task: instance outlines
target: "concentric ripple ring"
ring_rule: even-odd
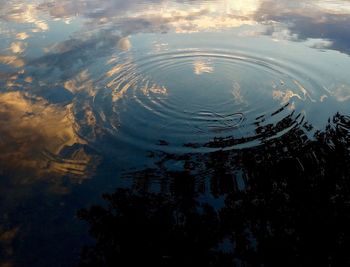
[[[108,114],[107,118],[119,122],[117,126],[106,126],[117,139],[148,150],[158,149],[173,152],[208,152],[220,149],[237,149],[259,145],[264,141],[277,138],[304,122],[307,111],[316,98],[321,86],[311,78],[304,75],[301,68],[292,67],[292,64],[284,64],[274,59],[224,51],[193,50],[175,51],[157,54],[152,54],[118,63],[110,67],[108,74],[99,81],[104,88],[97,96],[100,112]]]

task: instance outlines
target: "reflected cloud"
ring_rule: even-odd
[[[33,24],[32,32],[43,32],[49,30],[49,26],[45,21],[40,18],[41,14],[37,4],[33,3],[24,3],[21,1],[4,5],[2,12],[0,14],[2,14],[0,18],[6,21],[24,24]]]
[[[150,78],[143,74],[138,72],[138,65],[130,59],[127,59],[125,63],[116,64],[113,66],[109,67],[104,76],[106,80],[106,87],[112,91],[112,101],[116,102],[123,98],[127,94],[129,90],[133,90],[135,92],[139,89],[145,96],[149,96],[150,94],[167,95],[168,91],[166,87],[159,85],[151,80]],[[116,58],[112,58],[108,60],[107,65],[117,62],[119,60]]]
[[[340,85],[342,86],[337,87],[332,93],[336,99],[336,100],[340,102],[344,102],[350,100],[350,87],[345,85]]]
[[[154,52],[158,53],[163,52],[168,50],[168,48],[169,44],[167,43],[163,43],[155,42],[154,45]]]
[[[131,49],[132,45],[130,40],[129,37],[124,37],[119,40],[117,45],[119,49],[124,50],[122,51],[127,51]]]
[[[320,1],[311,2],[304,0],[296,3],[288,1],[255,0],[241,1],[228,0],[212,1],[175,1],[154,0],[145,2],[140,0],[124,1],[117,1],[107,0],[102,2],[91,0],[81,0],[73,2],[64,0],[59,2],[55,1],[40,3],[31,2],[26,4],[15,1],[3,8],[0,19],[7,22],[33,25],[32,32],[45,32],[50,30],[51,22],[59,20],[69,23],[75,19],[79,19],[80,28],[78,32],[73,33],[69,39],[52,44],[46,44],[44,49],[45,55],[30,62],[33,66],[55,66],[67,72],[77,63],[83,63],[85,69],[93,58],[98,58],[112,54],[116,48],[126,52],[130,50],[132,46],[130,36],[139,33],[166,32],[185,33],[219,31],[250,25],[247,29],[238,33],[238,37],[247,37],[263,35],[269,35],[274,41],[309,41],[308,46],[317,49],[334,49],[344,52],[349,52],[348,46],[350,33],[348,25],[350,25],[348,3],[343,1],[338,1],[331,4]],[[10,49],[14,54],[19,54],[32,47],[32,43],[12,42]],[[25,63],[8,55],[4,55],[0,60],[6,64],[18,67],[22,67]],[[12,35],[19,41],[28,39],[31,35],[26,32],[20,30]],[[211,72],[209,68],[199,62],[194,71],[199,74]],[[167,50],[167,46],[160,43],[155,45],[155,51]]]
[[[280,32],[274,25],[278,24],[280,28],[284,28],[289,32],[288,35],[293,36],[292,40],[299,41],[304,41],[310,39],[321,40],[321,47],[317,43],[314,48],[327,48],[337,50],[346,53],[350,53],[349,45],[350,39],[350,6],[349,1],[311,1],[304,0],[296,2],[283,0],[278,1],[264,0],[255,15],[255,20],[268,26],[265,34],[274,36]]]
[[[25,40],[30,37],[26,32],[20,32],[16,34],[16,39],[21,40]]]
[[[84,70],[71,79],[68,80],[64,82],[64,88],[71,92],[71,93],[75,94],[79,92],[84,92],[88,95],[91,96],[95,96],[96,92],[96,88],[94,86],[93,82],[90,77],[89,71],[88,70]]]
[[[0,55],[0,64],[3,64],[18,68],[23,67],[25,65],[25,61],[22,59],[16,56],[2,55]]]
[[[88,19],[88,25],[95,27],[99,25],[111,26],[118,25],[118,29],[125,35],[140,32],[163,32],[174,31],[178,33],[187,33],[205,31],[213,31],[239,27],[243,25],[255,25],[259,23],[266,26],[265,34],[271,34],[274,40],[287,40],[296,41],[310,39],[308,38],[327,40],[332,43],[332,48],[344,50],[348,42],[349,30],[348,31],[350,9],[348,1],[336,1],[331,3],[323,1],[309,1],[303,0],[296,3],[284,0],[275,1],[267,0],[253,0],[239,1],[231,0],[209,1],[181,1],[171,2],[160,0],[156,0],[145,2],[140,0],[126,1],[113,1],[109,0],[101,2],[89,0],[81,0],[72,4],[69,0],[58,3],[54,1],[49,4],[42,4],[36,9],[31,5],[15,9],[15,13],[8,17],[18,21],[18,10],[22,11],[24,21],[37,21],[32,18],[39,10],[46,12],[56,19],[74,18],[77,14]],[[330,43],[323,43],[322,48],[330,47]],[[39,22],[36,26],[45,30],[45,27],[41,27]],[[314,47],[319,49],[319,44]]]
[[[284,105],[290,102],[290,100],[294,97],[299,98],[297,99],[302,100],[302,98],[297,94],[290,90],[283,91],[279,90],[274,90],[272,94],[273,98],[273,99],[281,101],[281,105]]]
[[[51,105],[41,98],[32,98],[30,95],[18,92],[0,93],[0,119],[8,123],[0,128],[1,137],[0,140],[0,148],[2,152],[0,156],[1,164],[1,169],[11,171],[14,177],[16,173],[25,174],[32,174],[28,176],[22,176],[18,182],[24,184],[33,182],[33,179],[50,175],[71,175],[76,176],[78,180],[86,178],[90,175],[94,165],[92,156],[88,155],[85,148],[86,142],[77,135],[75,122],[71,112],[71,106],[62,107],[55,105]]]
[[[162,95],[166,95],[168,94],[168,90],[164,86],[160,86],[156,84],[149,85],[151,84],[147,81],[145,85],[142,89],[143,94],[147,96],[149,96],[150,93]]]
[[[242,95],[241,88],[240,84],[238,82],[234,82],[233,84],[233,88],[232,92],[234,99],[236,102],[237,103],[243,103],[244,101],[244,99]]]
[[[214,69],[211,65],[210,67],[210,62],[206,62],[202,60],[198,60],[193,63],[194,67],[194,73],[197,75],[201,75],[207,73],[213,73],[214,71]]]
[[[25,78],[24,81],[28,83],[32,83],[33,82],[33,78],[29,76]]]
[[[78,17],[81,28],[70,36],[54,43],[43,43],[41,48],[45,46],[44,55],[29,60],[19,56],[33,47],[28,39],[31,35],[23,30],[23,27],[12,33],[15,40],[9,41],[11,55],[4,53],[0,55],[0,63],[14,68],[36,68],[33,73],[29,72],[21,75],[5,73],[7,89],[20,88],[26,84],[36,83],[37,88],[43,88],[53,80],[71,94],[67,104],[74,105],[72,100],[78,93],[90,98],[81,102],[84,124],[94,127],[98,120],[89,104],[96,96],[101,87],[111,90],[112,101],[116,102],[124,96],[128,90],[142,80],[141,90],[146,96],[151,93],[166,95],[169,90],[161,85],[146,81],[147,77],[136,77],[137,65],[132,63],[132,36],[138,33],[163,33],[168,32],[186,34],[196,32],[219,31],[249,25],[246,30],[239,32],[238,37],[247,37],[263,35],[270,35],[274,41],[301,41],[310,39],[309,46],[318,49],[337,49],[344,52],[348,48],[349,24],[347,4],[337,0],[338,5],[346,6],[340,13],[337,4],[321,4],[325,1],[291,3],[287,1],[254,0],[244,1],[223,0],[219,1],[167,1],[157,0],[146,2],[137,0],[131,1],[105,1],[81,0],[73,2],[65,0],[59,2],[55,1],[38,4],[34,2],[27,4],[14,2],[2,8],[0,20],[10,23],[29,24],[29,32],[43,32],[50,31],[52,21],[61,20],[68,24]],[[303,99],[310,98],[309,93],[302,85],[295,81],[296,89],[274,90],[272,97],[283,105],[287,103],[293,98]],[[199,60],[193,63],[193,72],[198,75],[214,73],[214,67],[204,60]],[[347,87],[341,87],[333,92],[339,102],[350,100]],[[234,83],[232,93],[235,101],[240,103],[244,101],[239,84]],[[169,43],[160,41],[152,44],[155,52],[169,50]],[[93,65],[99,66],[98,58],[102,60],[106,70],[96,78]],[[38,96],[50,94],[50,90],[33,89]],[[36,101],[37,105],[52,105],[49,98],[45,96],[45,100]],[[115,55],[117,50],[129,53],[127,60]],[[59,113],[63,116],[76,116],[59,107]],[[23,96],[16,96],[20,104],[28,100]],[[63,128],[72,129],[74,123],[66,124]],[[43,75],[37,79],[35,73]],[[128,72],[130,76],[126,77],[124,72]],[[69,136],[74,136],[74,132],[70,132]],[[321,97],[320,102],[326,98]],[[51,152],[56,155],[57,151]]]
[[[123,70],[124,66],[123,64],[118,64],[114,66],[111,69],[106,72],[106,76],[109,77],[111,77],[117,74],[122,70]]]
[[[34,78],[38,89],[44,87],[53,80],[71,94],[68,103],[73,105],[72,98],[81,93],[91,98],[81,106],[89,106],[88,101],[95,98],[100,87],[112,90],[112,100],[117,101],[123,97],[129,89],[136,85],[136,81],[144,81],[147,77],[135,77],[137,66],[130,63],[132,56],[132,36],[138,33],[163,33],[168,32],[186,34],[194,32],[220,31],[251,24],[240,36],[270,35],[274,41],[299,41],[312,39],[309,45],[317,49],[337,49],[341,51],[348,49],[349,28],[344,25],[350,25],[348,5],[342,1],[326,4],[322,1],[300,1],[296,3],[285,1],[258,0],[238,1],[231,0],[213,1],[170,1],[156,0],[145,2],[140,0],[126,1],[111,1],[80,0],[73,2],[65,0],[40,3],[33,2],[24,4],[17,1],[2,7],[0,19],[8,23],[29,24],[29,32],[43,32],[50,31],[52,21],[61,20],[70,24],[75,18],[80,19],[79,30],[68,37],[54,43],[43,43],[45,50],[43,55],[29,60],[18,56],[33,47],[28,39],[31,35],[21,28],[13,32],[13,36],[17,41],[11,40],[8,50],[14,54],[9,55],[5,53],[0,55],[0,63],[14,68],[36,68],[34,72],[25,73],[25,75],[5,74],[8,89],[19,88],[27,83],[33,83]],[[283,105],[287,103],[294,97],[300,99],[311,98],[304,86],[295,82],[296,90],[275,90],[272,97]],[[203,59],[193,63],[193,72],[198,75],[213,73],[215,68]],[[167,95],[168,89],[150,82],[141,86],[145,95],[152,93]],[[93,126],[97,120],[91,108],[84,108],[84,114],[87,125]],[[334,94],[340,102],[349,100],[347,87],[339,87]],[[103,73],[96,78],[93,65],[99,66],[97,62],[101,58],[108,65]],[[232,92],[235,102],[243,102],[240,85],[235,83]],[[169,44],[161,41],[153,44],[155,52],[168,50]],[[129,59],[121,58],[115,55],[117,49],[127,52]],[[49,94],[47,90],[33,89],[40,95]],[[52,105],[47,96],[41,105]],[[126,77],[124,72],[130,72],[131,77]],[[19,103],[27,101],[21,96]],[[344,6],[340,13],[339,5]],[[321,102],[326,98],[320,97]],[[101,80],[102,87],[98,84]],[[39,79],[35,78],[38,73]]]
[[[333,42],[329,40],[317,39],[312,39],[310,43],[310,47],[317,49],[328,49],[332,47],[334,43]]]
[[[248,258],[257,246],[248,249],[246,237],[260,232],[253,229],[261,222],[255,209],[250,213],[245,212],[257,204],[256,193],[262,188],[266,189],[266,179],[257,179],[269,177],[272,190],[263,191],[260,210],[267,209],[262,218],[271,211],[265,200],[274,199],[270,192],[286,197],[286,208],[290,207],[289,186],[293,189],[299,173],[286,173],[285,165],[273,165],[271,158],[302,171],[317,172],[315,178],[330,173],[329,181],[334,182],[334,170],[349,171],[345,168],[339,168],[339,149],[328,151],[327,139],[334,146],[343,127],[337,127],[316,142],[306,142],[310,149],[295,150],[305,145],[304,128],[308,127],[304,121],[304,114],[297,114],[300,100],[316,99],[327,104],[331,97],[338,101],[336,107],[350,99],[350,86],[341,75],[324,79],[334,81],[334,86],[322,82],[321,86],[332,87],[327,93],[313,94],[313,71],[293,61],[293,53],[310,51],[309,47],[322,50],[331,49],[350,54],[350,1],[304,0],[293,1],[281,0],[91,0],[50,0],[46,1],[0,0],[0,33],[3,41],[0,48],[0,119],[3,123],[0,128],[0,174],[9,177],[12,184],[30,184],[39,181],[52,182],[51,191],[57,194],[68,194],[67,182],[79,183],[94,176],[100,158],[92,148],[96,145],[109,158],[102,168],[115,168],[135,160],[131,154],[134,150],[123,143],[116,134],[126,135],[135,129],[132,120],[127,131],[117,131],[128,118],[124,113],[140,104],[161,114],[157,100],[172,96],[172,85],[183,75],[185,84],[196,74],[205,79],[222,70],[216,60],[238,65],[232,72],[219,72],[228,76],[229,102],[246,105],[256,91],[247,89],[244,83],[232,82],[246,80],[245,66],[256,68],[254,85],[259,92],[272,89],[269,81],[267,85],[258,77],[261,69],[269,70],[270,75],[277,73],[287,80],[266,93],[267,105],[274,104],[278,109],[271,114],[259,116],[256,120],[256,134],[247,137],[245,120],[261,107],[256,103],[247,116],[233,108],[229,115],[214,111],[211,117],[201,113],[196,120],[203,121],[208,117],[214,122],[208,126],[199,127],[193,135],[204,132],[242,131],[239,136],[217,137],[208,143],[188,144],[183,146],[211,148],[220,153],[210,153],[193,160],[193,155],[175,155],[170,165],[154,164],[155,172],[149,170],[136,174],[149,180],[134,179],[139,186],[150,181],[149,177],[170,177],[176,175],[179,179],[168,186],[172,191],[186,194],[200,182],[197,189],[203,191],[209,186],[213,195],[220,196],[235,188],[240,188],[232,197],[238,197],[238,201],[227,202],[227,212],[245,220],[237,231],[242,234],[237,252]],[[182,108],[179,118],[173,118],[173,102],[164,102],[166,127],[170,128],[190,112]],[[202,58],[196,61],[190,61],[189,74],[176,69],[176,75],[171,77],[171,56],[177,59]],[[2,229],[0,224],[0,243],[10,244],[17,234],[18,228]],[[146,130],[144,136],[131,145],[143,151],[143,141],[151,140]],[[184,47],[199,52],[193,57],[180,53],[189,39],[192,46]],[[165,138],[158,143],[165,149],[177,145]],[[278,235],[279,229],[294,229],[288,226],[277,228],[277,239],[282,236],[287,241],[290,233]],[[260,236],[264,244],[270,229],[262,229]],[[247,220],[253,222],[252,233],[245,232]],[[181,139],[182,129],[174,129],[174,139]],[[269,46],[281,48],[270,54],[263,51]],[[232,158],[234,151],[222,151],[234,148],[245,148]],[[206,174],[215,177],[210,184],[202,179]],[[284,117],[279,121],[266,119],[269,115]],[[286,59],[276,60],[290,47],[297,48],[287,51]],[[123,100],[129,97],[136,104],[128,106]],[[298,218],[293,210],[285,219]],[[205,253],[214,251],[210,248],[197,256],[202,260]],[[320,188],[325,188],[320,179],[311,179],[310,184],[321,181]],[[319,164],[324,156],[332,164]],[[284,118],[286,109],[297,110]],[[182,161],[185,172],[176,172]],[[295,194],[300,197],[300,186],[295,186]],[[159,69],[164,68],[170,76],[162,75]],[[281,173],[287,175],[287,183],[281,180]],[[194,180],[181,179],[193,175],[198,175]],[[281,207],[279,198],[271,204]],[[131,241],[130,255],[136,255]],[[247,196],[236,194],[252,190]],[[274,245],[270,259],[275,259]],[[146,120],[142,127],[149,126],[150,120]],[[290,63],[290,68],[282,67],[285,62]],[[221,53],[210,54],[209,48]],[[290,42],[303,42],[299,45],[290,45]],[[171,259],[161,253],[162,260]],[[253,149],[246,148],[256,144],[260,145]],[[350,125],[348,120],[338,125]],[[289,77],[300,81],[288,82]],[[125,160],[117,158],[126,153]],[[301,197],[296,204],[305,203]],[[206,226],[207,220],[198,220]],[[346,141],[347,134],[339,140]],[[142,155],[136,155],[137,160],[142,159]],[[102,172],[100,177],[110,175]],[[202,232],[197,237],[206,237]],[[130,242],[128,236],[123,241]],[[295,250],[292,246],[288,253]],[[339,190],[340,186],[331,187]],[[169,77],[173,80],[167,83]],[[221,85],[221,79],[216,84]]]
[[[209,31],[215,31],[239,27],[243,25],[255,25],[260,24],[266,26],[264,34],[269,35],[276,40],[303,41],[309,39],[321,39],[314,47],[318,49],[330,48],[349,53],[348,45],[349,41],[350,9],[349,1],[311,1],[303,0],[296,2],[281,0],[276,1],[268,0],[249,0],[189,1],[182,0],[174,1],[157,0],[145,1],[140,0],[122,1],[111,1],[79,0],[74,2],[63,0],[40,3],[15,1],[3,8],[0,19],[10,22],[33,24],[32,32],[44,32],[49,30],[49,25],[43,17],[50,16],[53,21],[60,20],[68,23],[77,18],[82,19],[88,31],[103,26],[103,29],[116,27],[122,36],[127,36],[139,32],[166,32],[173,31],[179,33],[187,33]],[[130,50],[130,39],[123,37],[120,41],[119,49]],[[23,40],[28,38],[28,34],[22,32],[18,39]]]
[[[26,44],[22,42],[12,42],[10,48],[11,52],[16,54],[20,54],[24,52],[26,48]]]
[[[75,72],[75,66],[80,65],[81,69],[87,67],[100,58],[105,56],[109,56],[114,52],[116,48],[125,49],[130,49],[127,39],[125,39],[113,30],[102,30],[95,33],[83,33],[80,35],[58,43],[45,47],[45,55],[30,62],[30,64],[36,67],[47,67],[53,70],[52,66],[58,68],[68,73]]]

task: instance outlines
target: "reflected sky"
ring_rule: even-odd
[[[20,54],[24,52],[30,39],[37,36],[43,36],[44,40],[40,40],[41,46],[54,40],[61,41],[65,39],[70,39],[70,43],[74,42],[73,36],[80,40],[84,37],[94,35],[98,32],[109,30],[124,37],[141,32],[158,32],[163,33],[167,32],[188,33],[208,31],[218,31],[248,25],[253,27],[241,34],[252,35],[270,35],[276,40],[304,41],[308,39],[316,39],[318,43],[313,45],[318,48],[330,48],[344,52],[348,52],[348,31],[350,7],[348,1],[299,1],[295,2],[285,1],[252,0],[244,1],[227,0],[217,1],[143,1],[139,0],[127,1],[106,1],[80,0],[73,3],[69,1],[25,1],[9,1],[1,7],[1,31],[3,38],[8,37],[9,51]],[[130,43],[123,42],[124,49],[130,47]],[[46,51],[51,49],[47,46]]]
[[[330,116],[338,110],[347,112],[346,104],[350,99],[350,86],[347,70],[350,66],[349,53],[350,1],[279,1],[259,0],[185,1],[143,0],[121,1],[110,0],[48,1],[23,1],[13,0],[4,2],[0,8],[0,84],[1,116],[6,123],[0,129],[2,137],[1,142],[3,167],[26,168],[30,165],[33,171],[47,168],[46,172],[59,169],[64,173],[83,174],[92,156],[79,156],[75,165],[73,156],[63,156],[65,150],[75,150],[78,155],[83,146],[96,146],[108,134],[117,135],[125,122],[135,121],[135,117],[125,115],[133,106],[120,102],[125,98],[133,99],[147,109],[162,113],[165,106],[172,112],[173,105],[178,105],[176,112],[184,112],[200,119],[207,115],[210,125],[196,125],[197,132],[192,129],[185,134],[186,139],[176,136],[178,143],[186,143],[187,136],[210,131],[207,128],[233,128],[247,120],[244,111],[249,111],[252,107],[244,108],[256,100],[245,88],[255,86],[270,87],[269,91],[259,90],[257,95],[272,107],[268,112],[272,113],[288,103],[288,109],[308,116],[309,120],[321,128]],[[198,105],[218,95],[206,88],[212,80],[215,84],[229,89],[222,99],[230,97],[238,106],[236,111],[226,115],[220,111],[193,109],[178,104]],[[226,73],[227,58],[236,61],[250,61],[256,66],[267,66],[266,72],[276,72],[267,80],[244,84],[247,79],[260,79],[257,68],[249,77],[250,66],[240,74],[238,67],[232,69],[237,75]],[[139,136],[130,137],[130,132],[158,118],[150,116],[121,135],[123,140],[145,139],[140,146],[158,141],[150,139],[152,131]],[[199,102],[193,102],[194,93],[187,95],[175,86],[176,81],[184,87],[190,81],[194,81],[194,86],[205,88],[207,94],[195,94]],[[257,116],[266,115],[266,107],[254,110]],[[16,151],[19,156],[14,160],[14,146],[8,144],[18,144]],[[188,128],[188,121],[182,121],[179,127]],[[163,67],[168,72],[169,80],[162,71]],[[298,106],[298,102],[310,102],[311,109],[307,103]],[[170,136],[166,135],[156,137],[163,140]],[[238,136],[249,135],[249,129]],[[182,76],[181,82],[174,76]],[[158,132],[163,128],[155,127]]]
[[[0,169],[0,191],[5,204],[0,205],[0,213],[8,214],[18,210],[19,204],[36,197],[31,186],[45,182],[44,195],[77,196],[77,203],[85,205],[89,194],[96,196],[121,182],[122,173],[156,164],[149,155],[158,152],[176,154],[200,154],[254,148],[275,141],[277,147],[281,138],[297,128],[308,128],[304,134],[311,140],[317,132],[324,130],[329,120],[335,113],[350,115],[350,80],[348,72],[350,68],[350,0],[276,0],[62,0],[0,0]],[[10,239],[22,233],[23,223],[6,216],[7,226],[0,229]],[[18,248],[14,253],[0,254],[0,264],[13,264]],[[36,214],[28,212],[28,220]],[[304,127],[307,121],[313,127]]]

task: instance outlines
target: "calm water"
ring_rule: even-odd
[[[163,266],[184,266],[188,264],[207,266],[350,266],[350,116],[350,0],[136,0],[26,0],[0,0],[0,266]]]

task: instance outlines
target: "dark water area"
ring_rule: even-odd
[[[350,2],[346,0],[244,0],[129,0],[60,0],[0,0],[0,267],[25,266],[180,266],[190,265],[209,266],[350,266],[350,56]]]

